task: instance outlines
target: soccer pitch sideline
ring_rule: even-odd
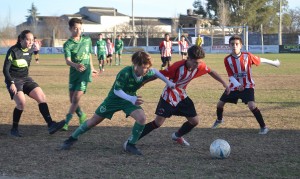
[[[122,151],[122,145],[130,133],[134,119],[128,118],[121,112],[116,113],[111,120],[106,120],[97,127],[83,135],[70,151],[57,151],[58,146],[65,140],[78,125],[78,119],[74,117],[68,132],[58,132],[52,136],[48,135],[46,126],[35,101],[26,96],[26,105],[19,126],[24,137],[17,139],[8,136],[12,121],[12,114],[15,104],[9,97],[2,74],[0,89],[0,177],[17,178],[300,178],[299,168],[300,158],[299,140],[300,136],[300,62],[298,54],[258,54],[258,56],[270,59],[278,59],[282,62],[279,68],[263,64],[252,68],[256,85],[256,104],[260,109],[271,132],[264,136],[258,135],[258,124],[246,105],[240,102],[236,105],[226,104],[224,114],[225,123],[218,129],[214,130],[210,129],[216,117],[216,104],[223,91],[223,87],[208,75],[203,76],[192,81],[187,88],[187,92],[194,102],[201,121],[198,126],[187,135],[186,139],[191,143],[191,147],[184,147],[174,144],[170,138],[171,134],[179,128],[185,119],[177,116],[167,119],[163,126],[139,141],[137,145],[143,151],[144,157],[131,156]],[[45,93],[52,117],[56,120],[64,119],[69,107],[68,90],[68,83],[69,67],[65,64],[64,55],[40,55],[40,65],[32,61],[30,68],[30,75],[41,87]],[[122,66],[106,66],[104,71],[88,85],[87,93],[81,98],[80,105],[90,118],[98,106],[108,94],[117,73],[125,66],[131,64],[129,55],[123,55]],[[138,95],[142,96],[145,102],[142,106],[145,111],[148,123],[155,118],[154,112],[164,85],[162,81],[156,80],[147,84],[138,91]],[[222,160],[212,160],[209,154],[209,145],[217,138],[225,139],[231,145],[231,153],[228,159]],[[228,79],[223,62],[225,54],[207,54],[205,60],[208,66],[219,73],[223,79]],[[159,54],[151,54],[154,60],[154,67],[159,69],[161,63]],[[181,59],[177,53],[172,56],[172,62]],[[96,69],[98,62],[94,56],[93,62]],[[5,57],[1,55],[0,60],[2,65]]]

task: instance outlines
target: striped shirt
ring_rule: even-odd
[[[106,46],[107,44],[107,49],[108,51],[107,50],[108,54],[113,54],[114,48],[114,44],[111,42],[107,42]]]
[[[189,46],[187,42],[188,41],[178,41],[180,51],[183,52],[187,52],[187,50]]]
[[[242,52],[240,56],[239,57],[235,57],[231,55],[226,56],[224,60],[225,67],[229,77],[232,76],[241,84],[242,84],[244,88],[254,88],[255,86],[254,80],[253,80],[252,76],[252,72],[251,67],[254,63],[257,67],[260,63],[260,58],[248,52]],[[235,91],[238,90],[238,87],[233,87],[233,86],[232,82],[230,85],[231,91]]]
[[[199,77],[207,73],[211,73],[211,69],[206,65],[204,61],[201,61],[201,62],[198,67],[192,71],[189,71],[186,66],[186,60],[182,60],[176,62],[166,69],[161,71],[160,71],[164,76],[169,77],[170,81],[173,81],[176,85],[174,89],[172,89],[166,86],[163,91],[161,96],[164,100],[170,104],[175,107],[180,101],[184,100],[187,96],[186,90],[187,86],[192,79]]]
[[[161,53],[161,57],[170,57],[172,52],[172,41],[164,41],[166,40],[162,41],[159,47]]]

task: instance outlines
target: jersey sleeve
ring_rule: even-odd
[[[68,40],[64,45],[63,47],[64,53],[65,58],[70,57],[71,59],[71,52],[68,44]]]
[[[260,58],[261,57],[256,56],[251,53],[248,52],[248,58],[251,62],[251,64],[255,64],[256,66],[260,65],[260,61],[261,63]]]
[[[9,72],[10,66],[11,66],[13,57],[12,57],[13,55],[11,49],[7,52],[3,67],[3,73],[5,77],[5,81],[12,81],[12,78]]]

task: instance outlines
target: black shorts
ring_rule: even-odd
[[[171,56],[167,57],[161,57],[162,64],[163,62],[164,64],[168,61],[171,61]]]
[[[39,52],[40,51],[34,51],[34,55],[37,55]]]
[[[16,88],[17,88],[17,92],[19,91],[23,91],[25,95],[26,94],[29,95],[29,93],[35,88],[40,86],[30,77],[25,77],[23,78],[13,78]],[[6,86],[10,95],[11,99],[13,99],[14,93],[11,92],[10,87],[10,82],[6,82]]]
[[[112,57],[112,54],[108,54],[107,57],[108,58]]]
[[[179,102],[177,106],[175,107],[168,103],[161,97],[159,102],[157,106],[155,114],[162,117],[167,118],[171,117],[172,115],[188,117],[193,117],[197,116],[197,115],[193,101],[188,97],[183,100],[184,101]]]
[[[250,101],[255,101],[254,93],[254,89],[252,88],[247,88],[242,91],[231,91],[229,95],[226,94],[226,92],[224,92],[220,99],[220,101],[222,101],[226,103],[232,103],[237,104],[239,98],[240,99],[241,99],[243,103],[247,104]]]
[[[181,52],[181,56],[182,55],[186,56],[187,54],[187,52]]]

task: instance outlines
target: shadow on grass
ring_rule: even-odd
[[[155,130],[151,133],[143,138],[137,143],[137,147],[145,154],[141,157],[128,154],[122,150],[122,144],[127,139],[131,132],[131,127],[109,127],[99,126],[94,128],[80,137],[78,142],[68,151],[57,150],[64,140],[75,130],[76,126],[71,126],[69,131],[65,132],[60,131],[53,135],[48,135],[46,126],[19,126],[24,137],[18,138],[9,136],[10,125],[0,125],[0,176],[20,177],[31,178],[258,178],[299,178],[300,148],[299,142],[300,134],[300,130],[272,130],[266,135],[258,135],[258,129],[241,129],[221,128],[216,130],[205,128],[196,128],[184,137],[191,143],[191,147],[186,147],[178,145],[171,140],[171,134],[178,128],[164,127]],[[231,146],[231,154],[229,158],[224,160],[215,160],[210,157],[209,152],[210,143],[217,138],[226,139]]]

